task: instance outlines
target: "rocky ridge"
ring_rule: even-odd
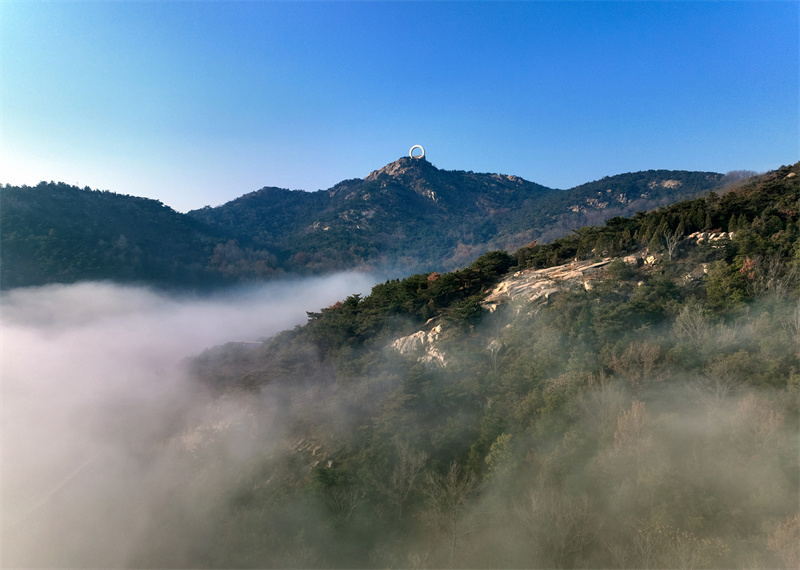
[[[541,269],[535,269],[519,271],[499,283],[485,298],[481,306],[493,313],[500,304],[521,300],[531,302],[541,299],[548,299],[551,294],[577,287],[581,287],[587,290],[592,289],[592,281],[606,275],[598,270],[609,264],[615,258],[605,258],[598,262],[588,261],[574,261],[568,264]],[[636,256],[629,256],[629,263],[638,263]]]
[[[593,287],[592,282],[607,277],[607,272],[602,269],[617,258],[608,257],[598,261],[574,261],[567,264],[541,269],[520,270],[499,283],[488,293],[480,304],[482,308],[493,313],[500,305],[508,303],[525,303],[546,302],[552,294],[577,288],[589,290]],[[409,335],[395,339],[388,346],[405,356],[416,359],[420,363],[436,367],[444,367],[448,365],[447,355],[437,343],[443,337],[443,328],[440,323],[427,330],[421,330]],[[647,259],[642,253],[624,257],[625,263],[635,265],[647,263]],[[654,257],[649,263],[655,263]]]

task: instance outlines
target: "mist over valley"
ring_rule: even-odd
[[[168,294],[145,288],[92,282],[5,291],[0,298],[3,384],[2,447],[3,514],[2,535],[3,567],[128,567],[136,562],[135,553],[145,552],[162,503],[191,480],[191,467],[173,455],[167,441],[182,434],[188,423],[210,421],[219,407],[185,369],[187,359],[214,345],[254,346],[267,337],[305,321],[307,309],[328,305],[354,291],[368,291],[374,281],[365,274],[340,274],[335,276],[278,281],[267,285],[236,288],[210,296]],[[175,564],[164,559],[158,566]],[[227,413],[237,415],[233,405]]]

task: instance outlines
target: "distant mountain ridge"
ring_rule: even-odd
[[[614,176],[566,190],[552,189],[515,176],[441,170],[425,159],[403,157],[362,178],[343,181],[328,190],[309,193],[269,188],[254,192],[217,207],[191,211],[187,214],[219,230],[236,236],[241,244],[270,250],[295,270],[335,270],[344,266],[401,267],[414,271],[429,269],[452,269],[467,263],[489,249],[515,249],[535,240],[551,240],[582,226],[600,222],[609,217],[627,215],[709,191],[720,185],[722,173],[655,170]]]
[[[282,274],[314,274],[349,269],[390,271],[401,275],[428,270],[450,270],[468,264],[484,252],[497,249],[514,250],[535,240],[545,242],[567,234],[579,227],[688,198],[718,188],[725,178],[720,173],[657,170],[617,175],[566,190],[556,190],[510,175],[441,170],[423,158],[403,157],[368,174],[365,178],[345,180],[328,189],[312,192],[266,187],[223,204],[181,214],[155,200],[78,188],[61,183],[42,183],[34,187],[0,187],[1,288],[102,279],[167,286],[209,286],[269,278]]]
[[[184,214],[180,214],[156,200],[76,187],[61,183],[41,183],[35,187],[0,187],[0,287],[4,289],[53,283],[67,283],[85,280],[111,280],[127,283],[159,284],[182,283],[209,284],[214,281],[206,268],[215,245],[225,239],[224,235]]]

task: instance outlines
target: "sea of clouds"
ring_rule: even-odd
[[[140,548],[139,539],[148,532],[155,507],[179,484],[180,471],[160,461],[159,445],[179,428],[182,419],[208,404],[197,384],[186,372],[186,360],[209,347],[231,341],[256,341],[306,321],[306,311],[316,311],[354,293],[367,293],[377,279],[365,274],[349,273],[325,277],[282,281],[231,290],[211,296],[179,296],[143,288],[101,283],[84,283],[11,290],[0,295],[2,368],[0,442],[2,485],[0,567],[125,567]]]

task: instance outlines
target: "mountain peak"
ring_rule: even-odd
[[[368,182],[375,180],[381,175],[385,175],[393,177],[399,177],[411,172],[412,173],[418,174],[422,168],[426,168],[436,170],[434,166],[424,158],[404,156],[397,160],[386,165],[380,169],[371,172],[364,180]]]

